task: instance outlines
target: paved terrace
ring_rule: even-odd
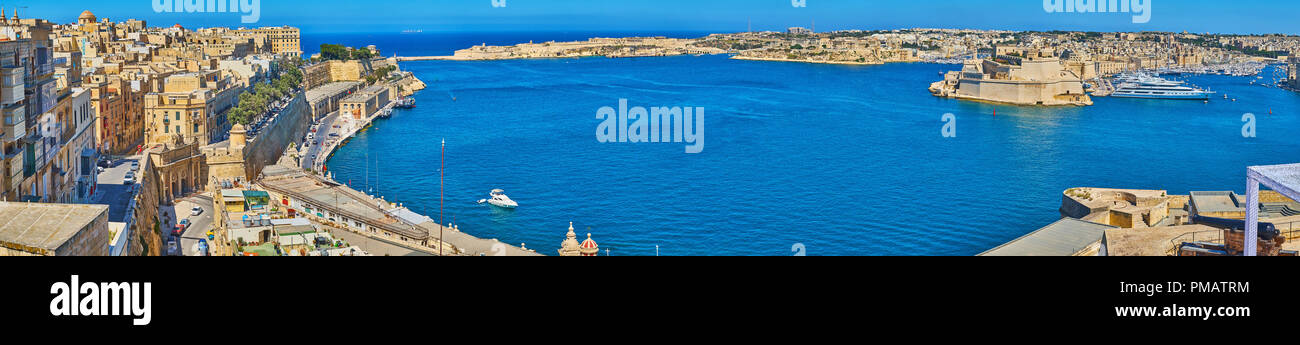
[[[432,222],[426,222],[418,225],[405,223],[387,215],[394,207],[341,184],[302,172],[299,168],[274,165],[266,168],[263,172],[263,177],[258,184],[268,190],[296,198],[351,219],[359,220],[371,226],[399,235],[418,240],[428,240],[437,243],[440,229],[445,236],[443,242],[450,246],[445,253],[453,255],[453,248],[462,250],[462,255],[492,255],[502,253],[509,256],[535,256],[539,254],[493,240],[481,239],[443,227]],[[436,244],[420,250],[430,250],[436,253],[438,249]]]

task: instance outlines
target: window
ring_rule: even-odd
[[[170,133],[169,128],[170,127],[164,126],[163,125],[164,133]]]

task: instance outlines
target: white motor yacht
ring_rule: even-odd
[[[518,207],[517,203],[504,194],[504,190],[498,189],[493,189],[490,194],[491,198],[480,200],[479,203],[487,203],[494,206],[509,209],[513,209]]]

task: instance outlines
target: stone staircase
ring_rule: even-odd
[[[1300,205],[1296,205],[1291,203],[1265,203],[1260,206],[1262,214],[1272,215],[1276,215],[1276,217],[1286,217],[1300,215]]]

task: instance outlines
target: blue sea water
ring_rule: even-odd
[[[809,255],[974,255],[1057,220],[1062,190],[1080,186],[1162,189],[1181,195],[1193,190],[1244,190],[1246,166],[1300,162],[1300,94],[1252,85],[1246,77],[1188,76],[1190,82],[1238,98],[1237,103],[1216,97],[1209,102],[1096,98],[1092,107],[1020,107],[941,99],[928,94],[927,85],[960,66],[922,63],[852,66],[729,60],[726,56],[674,57],[618,59],[594,58],[464,62],[438,61],[402,63],[430,86],[416,95],[418,109],[401,111],[357,136],[328,162],[336,178],[438,218],[440,139],[447,139],[445,215],[468,233],[554,254],[571,221],[580,234],[590,233],[611,255],[790,255],[795,244],[802,244]],[[705,146],[702,154],[685,154],[683,143],[598,143],[596,109],[617,106],[621,98],[633,106],[705,107]],[[382,39],[404,55],[446,55],[464,40],[423,33],[418,39]],[[475,203],[495,187],[504,189],[522,206],[505,212]],[[1242,138],[1243,113],[1256,113],[1257,138]],[[941,134],[943,113],[956,115],[957,137],[945,139]],[[554,38],[503,35],[495,45]]]

